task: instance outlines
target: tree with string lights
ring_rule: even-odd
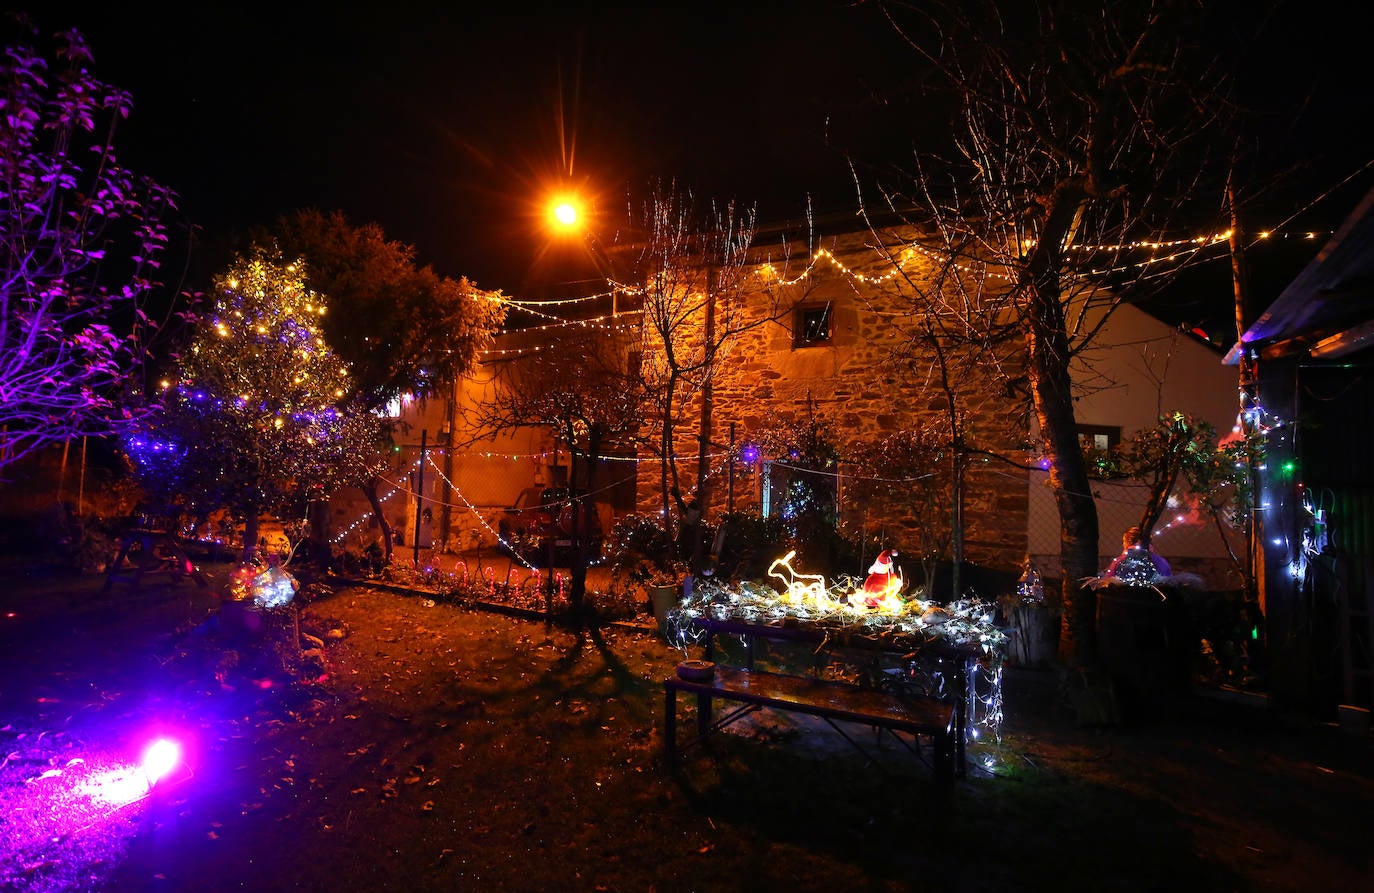
[[[575,328],[555,335],[529,354],[491,363],[495,371],[492,393],[471,408],[471,425],[478,439],[534,426],[549,431],[570,454],[567,504],[559,508],[560,523],[570,531],[573,548],[569,600],[576,618],[584,602],[590,526],[596,523],[595,498],[598,489],[597,468],[610,447],[626,447],[636,443],[643,424],[645,390],[636,359],[636,340],[622,336],[588,338]]]
[[[652,431],[651,445],[661,461],[659,487],[665,520],[674,511],[685,516],[691,498],[705,511],[711,504],[710,452],[715,435],[713,424],[713,381],[720,362],[741,334],[784,317],[790,310],[769,281],[762,284],[767,306],[749,303],[760,295],[759,281],[750,275],[764,259],[756,248],[757,220],[755,208],[738,208],[733,201],[701,208],[691,192],[672,184],[656,186],[638,213],[637,225],[630,227],[634,264],[635,292],[642,315],[642,377],[654,411],[647,421]],[[695,455],[696,473],[690,496],[684,496],[679,470],[678,425],[687,410],[695,411],[698,420]],[[705,553],[699,524],[692,550],[692,568],[700,568]]]
[[[987,345],[1016,345],[1025,351],[1025,376],[1007,384],[1028,394],[1060,519],[1062,602],[1060,657],[1068,666],[1094,663],[1094,592],[1083,583],[1097,572],[1099,530],[1088,470],[1078,439],[1072,366],[1116,307],[1157,296],[1189,262],[1203,259],[1224,237],[1169,244],[1182,225],[1222,205],[1235,142],[1225,53],[1199,38],[1212,32],[1206,6],[1169,0],[1144,0],[1107,6],[1047,0],[1014,10],[992,0],[885,6],[890,19],[926,67],[925,85],[941,92],[953,114],[947,144],[916,154],[916,163],[879,188],[885,208],[921,234],[903,246],[945,259],[932,282],[907,282],[925,309],[947,320],[942,337]]]
[[[321,329],[326,298],[306,287],[304,261],[287,262],[278,250],[255,246],[214,281],[214,308],[199,322],[155,411],[138,432],[126,438],[126,449],[151,491],[160,494],[167,505],[200,514],[215,508],[227,508],[244,521],[244,560],[254,555],[260,514],[302,502],[323,499],[339,487],[360,482],[376,472],[381,463],[382,421],[357,397],[346,366],[326,345]]]
[[[143,361],[172,318],[157,277],[171,235],[167,223],[176,208],[175,195],[168,189],[121,166],[115,153],[116,124],[130,114],[130,95],[97,79],[90,70],[92,55],[83,37],[75,30],[58,35],[55,65],[35,47],[35,29],[21,24],[24,34],[0,55],[0,255],[0,469],[48,445],[83,436],[117,433],[135,423],[140,412],[131,395],[139,390]]]
[[[447,418],[453,418],[455,382],[474,368],[481,350],[489,346],[506,313],[500,293],[482,290],[465,278],[452,280],[417,262],[415,248],[387,238],[378,224],[352,224],[342,212],[325,213],[311,208],[280,217],[270,233],[260,233],[258,239],[279,243],[291,255],[309,258],[305,281],[312,290],[327,295],[334,311],[321,321],[323,334],[333,351],[347,363],[359,398],[367,408],[376,410],[405,395],[421,399],[442,394],[448,403]],[[380,530],[385,561],[391,563],[394,547],[391,524],[383,508],[379,475],[370,475],[359,482]],[[444,451],[445,475],[452,479],[453,450]],[[441,534],[449,529],[449,505],[445,503],[441,516]],[[385,442],[393,438],[392,424],[386,422],[381,433]]]

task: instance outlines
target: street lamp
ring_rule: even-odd
[[[577,205],[571,200],[564,199],[557,202],[552,209],[552,217],[557,224],[564,227],[570,227],[575,226],[580,216]]]
[[[592,225],[594,213],[587,210],[587,205],[581,197],[574,193],[561,193],[554,196],[548,204],[549,227],[557,234],[571,238],[580,236],[588,256],[596,267],[598,274],[609,282],[615,279],[613,262]],[[617,312],[615,291],[612,287],[612,317]]]

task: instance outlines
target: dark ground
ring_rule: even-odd
[[[924,765],[891,763],[886,774],[865,768],[831,734],[783,719],[757,722],[690,754],[680,776],[661,765],[661,679],[683,657],[652,632],[613,627],[586,633],[399,591],[338,584],[301,608],[301,629],[326,641],[320,672],[282,674],[256,645],[217,624],[219,568],[211,589],[156,583],[102,594],[103,577],[34,574],[14,562],[0,570],[0,889],[29,891],[414,890],[722,891],[745,890],[1261,890],[1359,889],[1367,885],[1374,785],[1370,741],[1333,727],[1274,716],[1266,709],[1191,695],[1109,726],[1085,727],[1058,699],[1053,671],[1011,670],[1006,681],[1007,720],[1000,744],[978,745],[969,777],[942,791]],[[184,730],[194,742],[189,769],[146,798],[119,808],[72,804],[71,785],[105,763],[124,759],[144,730],[158,724]]]

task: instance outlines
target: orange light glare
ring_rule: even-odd
[[[576,207],[570,202],[564,201],[557,204],[553,210],[553,217],[560,224],[564,226],[573,226],[578,221],[578,212]]]

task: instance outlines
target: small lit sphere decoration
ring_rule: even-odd
[[[292,601],[298,588],[298,583],[290,574],[273,562],[253,579],[250,588],[253,602],[257,607],[270,609],[285,606]]]
[[[1134,547],[1126,551],[1118,563],[1112,576],[1119,581],[1129,586],[1151,586],[1159,579],[1160,575],[1148,551],[1144,548]]]
[[[230,573],[226,587],[225,598],[230,601],[246,602],[253,598],[252,583],[262,570],[262,567],[251,562],[247,562],[239,565]]]
[[[1021,605],[1042,605],[1045,601],[1042,577],[1032,563],[1027,562],[1026,568],[1016,585],[1016,593]]]

